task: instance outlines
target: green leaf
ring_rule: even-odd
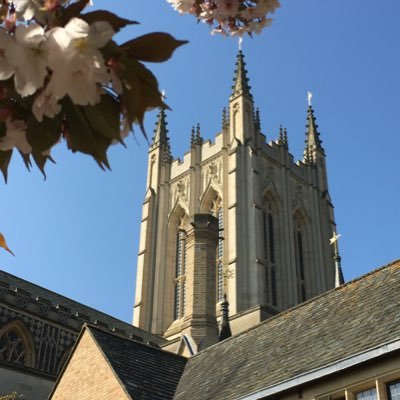
[[[163,62],[169,59],[172,55],[176,48],[189,42],[185,40],[177,40],[169,34],[161,32],[155,32],[144,35],[129,41],[121,45],[121,48],[126,51],[128,55],[139,60],[150,62]]]
[[[101,21],[105,21],[110,23],[113,28],[115,32],[118,32],[127,25],[138,24],[138,22],[122,18],[111,12],[104,10],[98,10],[83,14],[79,17],[84,20],[90,24],[94,22]]]
[[[123,52],[117,43],[112,40],[110,40],[101,50],[101,52],[106,61],[112,58],[119,58],[123,53]]]
[[[8,168],[12,155],[13,150],[9,150],[7,151],[0,151],[0,169],[3,175],[5,182],[6,183],[7,183],[8,173]]]
[[[65,135],[68,147],[73,152],[80,152],[91,155],[96,161],[103,170],[104,166],[110,169],[106,154],[106,152],[112,141],[112,139],[104,137],[93,130],[85,116],[83,108],[84,107],[76,106],[67,95],[62,102],[66,120],[65,124],[67,128]]]
[[[7,131],[5,123],[0,123],[0,138],[4,137],[6,134],[6,129]]]
[[[126,113],[129,125],[131,126],[135,121],[137,117],[138,108],[140,100],[140,82],[135,71],[135,64],[137,61],[133,59],[127,57],[123,57],[120,61],[121,68],[119,72],[121,79],[123,83],[123,92],[121,96],[123,104],[125,108]]]
[[[92,129],[106,138],[120,140],[120,110],[118,101],[110,95],[102,95],[100,103],[93,106],[88,106],[82,107],[87,120]]]
[[[49,149],[53,146],[59,141],[61,134],[61,126],[62,122],[60,117],[50,118],[44,117],[42,122],[37,121],[35,117],[31,115],[27,122],[27,131],[26,133],[28,141],[32,147],[32,153],[41,153]]]
[[[30,171],[30,169],[32,165],[32,163],[30,159],[30,154],[26,154],[20,151],[19,152],[20,154],[28,171]]]
[[[169,108],[162,100],[162,96],[158,88],[158,83],[155,77],[144,65],[133,58],[126,56],[120,59],[121,71],[120,71],[122,80],[124,84],[124,91],[122,97],[123,104],[126,108],[127,117],[130,125],[134,122],[138,122],[140,124],[143,134],[147,138],[146,134],[143,127],[143,121],[145,112],[153,108]]]
[[[45,180],[46,178],[46,174],[44,168],[47,161],[48,160],[49,160],[53,162],[55,161],[48,155],[44,155],[43,153],[39,152],[32,152],[32,156],[37,166],[42,173],[44,177]]]

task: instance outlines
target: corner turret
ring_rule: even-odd
[[[249,79],[247,77],[247,71],[245,68],[246,64],[244,60],[243,52],[239,50],[236,61],[236,66],[234,74],[234,83],[232,87],[232,93],[229,99],[230,130],[229,137],[230,144],[235,139],[241,143],[246,143],[250,140],[255,141],[255,127],[253,97],[250,91]]]

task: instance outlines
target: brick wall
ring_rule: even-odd
[[[218,332],[216,318],[216,249],[218,238],[218,220],[214,217],[208,214],[195,214],[192,223],[192,227],[187,233],[187,291],[186,296],[187,310],[187,314],[184,319],[184,332],[189,334],[199,346],[199,350],[206,347],[210,346],[218,341]]]
[[[61,376],[60,380],[55,390],[50,398],[56,400],[78,399],[87,400],[97,400],[101,398],[108,399],[117,399],[119,400],[130,399],[121,387],[117,379],[88,331],[85,331],[73,355],[68,364],[67,368]]]

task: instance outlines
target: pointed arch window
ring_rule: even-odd
[[[12,323],[0,330],[0,359],[10,363],[33,367],[33,342],[29,332],[21,322],[17,321]]]
[[[264,255],[265,275],[265,291],[266,303],[274,306],[278,306],[277,279],[277,260],[276,245],[277,241],[276,226],[276,215],[274,215],[274,209],[271,201],[266,201],[264,205],[262,214]]]
[[[219,232],[217,248],[216,259],[217,288],[217,302],[223,301],[224,295],[224,278],[223,261],[224,251],[223,247],[224,243],[223,232],[223,223],[224,225],[223,216],[222,200],[218,197],[212,204],[210,212],[214,216],[218,219],[218,228]]]
[[[186,258],[187,260],[186,251],[186,232],[181,228],[179,228],[176,237],[176,260],[175,283],[175,299],[174,318],[175,320],[181,318],[185,315],[186,298]]]
[[[294,222],[295,228],[294,236],[296,259],[296,266],[297,280],[299,295],[299,302],[304,302],[307,298],[306,284],[305,265],[305,241],[304,224],[302,224],[301,220],[297,215]]]

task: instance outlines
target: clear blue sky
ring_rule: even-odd
[[[243,46],[255,103],[261,109],[262,127],[269,140],[276,138],[280,123],[288,128],[290,150],[296,160],[302,156],[306,118],[306,94],[309,89],[314,93],[314,106],[327,157],[330,192],[335,208],[338,231],[343,235],[340,245],[345,279],[351,279],[399,257],[398,230],[400,224],[399,197],[400,99],[399,0],[388,0],[378,3],[372,0],[353,0],[341,3],[336,0],[282,0],[283,6],[276,14],[272,27],[253,39],[245,39]],[[0,268],[127,321],[131,321],[141,207],[145,186],[147,158],[147,145],[137,128],[134,136],[127,141],[128,147],[114,146],[109,153],[113,172],[103,173],[90,158],[68,152],[64,144],[54,150],[57,165],[48,165],[46,182],[37,170],[28,173],[17,153],[11,165],[8,185],[0,183],[0,231],[4,233],[16,257],[0,251]],[[229,97],[237,48],[237,40],[209,36],[208,27],[189,16],[179,16],[164,0],[120,1],[94,0],[96,7],[114,10],[120,15],[140,21],[142,25],[126,28],[117,40],[121,41],[152,31],[164,31],[191,42],[178,50],[168,63],[148,65],[158,77],[161,88],[166,90],[167,102],[173,110],[167,114],[174,156],[182,156],[189,146],[191,126],[200,122],[204,137],[212,139],[221,126],[221,112]],[[147,115],[146,128],[151,137],[155,121],[155,111]]]

